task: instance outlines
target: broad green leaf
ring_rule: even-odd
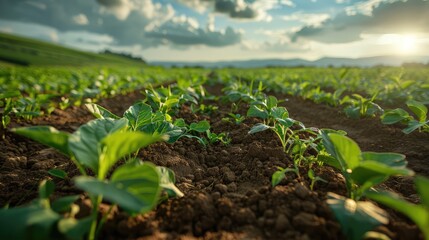
[[[428,110],[426,106],[420,102],[414,100],[410,100],[406,102],[407,105],[413,112],[417,117],[419,120],[419,122],[423,122],[426,121]]]
[[[400,87],[403,89],[405,89],[409,87],[414,85],[416,82],[417,81],[411,80],[404,80],[406,81],[401,81],[400,83]]]
[[[55,212],[62,213],[68,211],[73,203],[79,198],[79,195],[71,195],[73,196],[68,196],[62,197],[57,199],[51,203],[51,207]]]
[[[293,119],[289,118],[285,118],[281,119],[282,118],[276,118],[276,122],[277,121],[282,125],[287,128],[288,128],[294,125],[297,122]]]
[[[97,118],[108,118],[119,119],[120,117],[112,113],[105,108],[97,104],[91,103],[87,103],[89,104],[85,104],[86,108]]]
[[[364,184],[368,181],[372,181],[372,179],[388,178],[390,176],[402,175],[407,176],[411,176],[415,173],[413,171],[404,167],[391,167],[382,163],[374,161],[362,161],[359,166],[353,169],[351,176],[354,182],[360,185]],[[381,182],[376,182],[373,184],[378,184]]]
[[[124,117],[128,119],[130,125],[135,129],[139,128],[152,122],[152,108],[148,105],[142,102],[139,102],[128,108],[129,109],[124,112]]]
[[[180,118],[175,120],[173,125],[174,125],[181,128],[186,127],[187,127],[187,125],[184,119]]]
[[[271,109],[277,106],[278,102],[277,98],[273,96],[269,96],[267,100],[267,108],[270,109]]]
[[[63,170],[59,169],[50,169],[52,170],[48,170],[48,173],[52,176],[62,179],[64,179],[68,178],[68,177],[67,173]]]
[[[421,198],[421,202],[427,209],[429,215],[429,179],[421,176],[417,176],[415,180],[415,184],[418,192]],[[428,225],[429,223],[429,217],[428,219]]]
[[[236,102],[241,99],[241,94],[237,92],[229,92],[227,96],[229,101],[232,102]]]
[[[50,209],[44,208],[36,204],[31,205],[26,207],[20,207],[9,209],[0,209],[0,239],[20,239],[39,240],[52,239],[51,232],[52,234],[60,217],[61,216]]]
[[[153,164],[145,163],[145,164],[138,166],[126,164],[118,168],[113,174],[110,182],[101,181],[91,177],[77,177],[75,181],[78,187],[92,194],[101,195],[106,199],[133,213],[144,213],[152,209],[157,203],[161,187],[158,172]]]
[[[333,193],[328,193],[328,198],[327,202],[329,206],[332,210],[335,216],[342,226],[342,230],[345,236],[347,236],[351,239],[356,240],[361,240],[365,233],[369,231],[382,224],[388,224],[388,217],[386,212],[382,209],[378,207],[370,202],[356,201],[338,195]]]
[[[162,136],[155,136],[142,133],[138,132],[116,132],[109,135],[102,140],[103,149],[100,158],[98,176],[102,179],[104,178],[111,167],[119,160],[127,155],[135,152],[139,149],[143,147],[147,146],[155,142],[162,140]]]
[[[268,114],[266,110],[261,109],[255,105],[251,105],[247,113],[247,116],[250,117],[257,117],[262,119],[266,119],[268,118]]]
[[[429,124],[429,121],[425,122],[419,122],[415,120],[412,120],[408,122],[408,124],[407,128],[403,129],[402,132],[406,133],[404,134],[409,134],[414,131],[421,127],[422,127],[427,124]]]
[[[394,124],[410,118],[409,113],[404,110],[400,108],[398,108],[396,109],[387,111],[381,116],[381,120],[383,124]]]
[[[163,135],[168,136],[168,138],[167,142],[169,143],[173,143],[179,139],[185,131],[180,127],[178,127],[168,122],[164,121],[158,121],[160,122],[155,122],[147,125],[142,128],[139,129],[139,131],[149,134],[157,136],[159,135]]]
[[[330,143],[334,148],[327,148],[328,153],[329,153],[334,157],[339,160],[343,168],[343,171],[347,171],[347,169],[352,169],[358,166],[360,159],[361,151],[359,147],[356,142],[346,136],[335,133],[329,133],[328,136]]]
[[[366,160],[375,161],[393,167],[406,167],[407,163],[406,159],[405,161],[406,156],[402,154],[394,153],[387,153],[367,152],[362,152],[361,157],[362,157],[362,161],[368,161]]]
[[[58,231],[67,237],[67,239],[76,240],[80,240],[84,239],[85,236],[90,230],[92,220],[93,220],[91,216],[82,219],[68,218],[61,219],[58,223]]]
[[[282,107],[273,107],[270,112],[270,115],[274,118],[285,119],[289,117],[289,114],[286,108]]]
[[[47,180],[43,180],[39,185],[39,191],[38,189],[39,194],[39,198],[42,199],[48,199],[52,193],[53,193],[55,188],[55,184],[51,181]]]
[[[78,162],[90,168],[95,172],[98,173],[99,169],[99,161],[101,150],[101,145],[100,144],[103,139],[110,134],[125,128],[129,122],[125,119],[116,120],[108,118],[110,119],[99,119],[93,120],[82,126],[75,132],[69,137],[69,147],[71,151],[72,151]]]
[[[189,127],[190,130],[195,131],[202,133],[203,133],[210,129],[210,125],[208,121],[204,120],[202,121],[201,121],[197,123],[191,123]]]
[[[359,119],[360,117],[360,109],[359,107],[355,107],[349,106],[344,109],[345,114],[350,118],[355,119]]]
[[[53,127],[47,126],[34,126],[30,127],[16,128],[11,130],[18,134],[29,138],[50,147],[54,148],[67,156],[70,156],[70,153],[68,144],[68,140],[70,136],[68,133],[59,131]]]
[[[162,113],[158,111],[154,114],[153,115],[151,121],[152,123],[156,122],[165,121],[167,120],[166,117],[167,116]]]
[[[164,104],[164,106],[168,107],[169,108],[170,108],[179,103],[179,99],[175,97],[173,98],[171,98],[167,99],[167,100]]]
[[[317,157],[318,161],[320,161],[339,170],[341,170],[341,166],[338,160],[335,158],[334,157],[320,154]]]
[[[252,127],[248,133],[249,134],[253,134],[259,132],[264,131],[271,128],[271,127],[262,123],[258,123],[256,124]]]
[[[429,237],[429,211],[424,207],[420,205],[416,205],[408,202],[404,200],[396,194],[388,192],[369,192],[365,195],[369,198],[373,200],[389,207],[403,214],[412,220],[417,224],[424,234],[427,240]]]
[[[169,198],[170,197],[183,197],[184,195],[175,185],[176,180],[174,172],[171,169],[164,167],[157,166],[156,168],[160,177],[160,185],[163,189],[163,190],[167,192]]]

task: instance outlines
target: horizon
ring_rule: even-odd
[[[166,61],[171,62],[207,62],[276,59],[282,60],[295,59],[313,61],[323,58],[344,58],[353,59],[383,56],[393,56],[404,59],[414,56],[427,56],[424,50],[429,48],[429,0],[366,0],[362,1],[346,0],[221,0],[78,0],[73,3],[67,1],[37,0],[18,2],[10,0],[0,0],[0,32],[24,36],[46,41],[81,50],[97,52],[107,49],[118,52],[129,53],[150,62]]]

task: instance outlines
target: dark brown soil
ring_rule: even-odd
[[[205,148],[194,140],[182,139],[173,144],[158,143],[141,150],[140,157],[155,164],[169,167],[176,173],[177,185],[186,195],[182,198],[168,200],[161,204],[153,211],[147,214],[132,217],[115,208],[106,223],[100,239],[344,239],[339,225],[325,202],[327,191],[345,195],[344,181],[340,175],[328,167],[316,168],[316,174],[329,182],[317,182],[313,191],[309,190],[309,180],[306,175],[307,169],[303,168],[299,178],[291,172],[275,189],[270,186],[271,174],[279,167],[287,167],[292,165],[291,160],[283,153],[281,145],[274,134],[268,131],[252,135],[246,134],[257,119],[247,119],[240,125],[220,120],[230,111],[228,104],[221,104],[218,111],[210,115],[194,115],[188,106],[183,106],[179,114],[189,122],[206,119],[211,122],[213,132],[228,132],[232,140],[231,145],[214,144]],[[410,166],[415,172],[429,177],[429,135],[420,133],[404,135],[398,127],[382,125],[378,119],[349,120],[338,109],[316,104],[293,97],[289,97],[285,105],[293,118],[303,122],[307,126],[322,128],[344,129],[349,136],[358,142],[363,151],[398,152],[406,155]],[[8,203],[12,206],[23,204],[37,197],[38,181],[49,177],[46,171],[55,167],[66,170],[72,178],[78,172],[68,159],[55,151],[6,131],[0,149],[0,206]],[[11,126],[40,125],[50,125],[62,130],[72,132],[93,117],[83,108],[74,107],[65,111],[55,110],[51,116],[39,118],[29,122],[19,122],[14,120]],[[394,239],[423,239],[416,226],[399,214],[389,210],[391,216],[390,224],[376,229]],[[143,97],[137,92],[127,95],[104,100],[100,104],[115,113],[120,115],[134,102]],[[401,194],[409,200],[418,202],[411,178],[393,178],[386,183],[384,187]],[[65,195],[80,192],[73,187],[72,182],[55,179],[57,187],[56,195]],[[245,114],[247,106],[240,106],[241,114]],[[218,87],[208,89],[213,93],[219,93]],[[83,198],[81,206],[88,205],[87,200]],[[108,207],[102,204],[102,212]]]

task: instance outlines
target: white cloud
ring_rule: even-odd
[[[305,24],[311,26],[319,26],[319,25],[330,17],[329,14],[315,14],[298,12],[290,15],[284,16],[282,18],[283,20],[288,21],[297,21]]]
[[[85,14],[79,14],[74,16],[73,15],[72,19],[76,24],[81,25],[86,25],[90,22],[89,21]]]
[[[241,42],[242,36],[243,33],[239,30],[235,30],[228,26],[225,30],[214,31],[216,30],[204,29],[200,28],[198,21],[182,14],[181,16],[175,17],[156,28],[149,31],[145,31],[144,34],[145,38],[152,39],[158,39],[164,44],[171,44],[176,47],[182,46],[203,45],[218,47],[232,45]]]
[[[97,0],[104,8],[104,10],[113,14],[120,20],[126,20],[133,8],[134,8],[134,4],[128,0]]]

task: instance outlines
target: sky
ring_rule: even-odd
[[[354,58],[387,55],[397,55],[401,56],[418,55],[429,56],[429,0],[28,0],[0,0],[0,32],[22,35],[94,52],[110,49],[114,51],[130,53],[135,56],[139,56],[150,62],[155,61],[224,61],[278,58],[282,59],[299,58],[313,60],[324,57],[341,57]]]

